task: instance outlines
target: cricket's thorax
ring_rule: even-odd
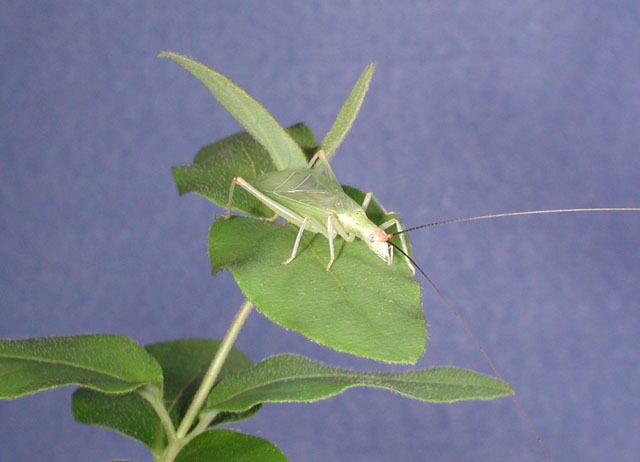
[[[338,214],[338,219],[346,231],[354,234],[359,238],[379,257],[389,264],[391,263],[391,258],[390,247],[388,243],[389,235],[368,219],[364,210],[361,209],[350,213]]]

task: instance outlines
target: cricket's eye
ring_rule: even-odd
[[[376,237],[375,234],[370,234],[369,236],[369,240],[370,242],[374,242],[376,241]]]

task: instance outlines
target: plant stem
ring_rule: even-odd
[[[214,357],[210,364],[196,393],[176,432],[176,439],[175,443],[168,446],[165,454],[164,460],[168,462],[173,460],[177,453],[185,443],[184,439],[200,411],[212,388],[242,327],[253,307],[252,303],[246,298],[237,313],[218,348]]]
[[[151,385],[147,385],[147,386],[137,391],[144,399],[148,401],[160,419],[168,438],[168,442],[172,442],[176,439],[176,435],[174,427],[170,417],[160,395],[159,390],[155,387]]]

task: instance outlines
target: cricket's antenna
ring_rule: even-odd
[[[467,334],[472,340],[480,351],[496,376],[501,380],[505,381],[495,365],[477,339],[449,300],[444,295],[439,288],[420,266],[405,252],[398,246],[389,240],[388,243],[406,257],[418,270],[424,277],[443,301],[450,311],[461,325]],[[527,424],[530,430],[537,440],[548,460],[552,461],[554,459],[544,444],[540,435],[536,429],[528,415],[514,394],[511,396],[520,414]],[[411,230],[411,228],[403,231],[404,232]]]
[[[576,208],[572,209],[562,209],[540,210],[504,213],[478,216],[454,219],[436,222],[409,228],[393,233],[392,236],[424,228],[447,224],[456,223],[479,220],[513,216],[562,213],[585,212],[603,212],[640,211],[640,208]]]

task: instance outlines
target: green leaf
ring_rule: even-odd
[[[236,157],[232,162],[241,163],[243,162],[252,165],[256,162],[263,162],[271,169],[267,171],[274,171],[275,168],[265,148],[260,144],[248,132],[240,132],[203,147],[196,155],[193,162],[195,164],[202,164],[212,161],[219,161],[219,156],[225,159]],[[314,135],[310,128],[303,122],[299,122],[285,129],[290,136],[300,147],[306,154],[306,158],[310,159],[317,149],[317,143]],[[254,177],[257,175],[254,169]]]
[[[322,141],[321,146],[329,160],[332,157],[350,129],[358,113],[368,88],[376,63],[372,62],[363,71],[347,99],[343,105],[330,129]]]
[[[199,62],[185,56],[174,53],[162,51],[158,56],[169,58],[189,72],[206,86],[223,107],[261,144],[266,148],[278,170],[306,167],[305,155],[298,145],[264,107],[244,90],[225,76],[213,69]]]
[[[165,378],[165,389],[164,398],[165,404],[171,415],[174,423],[179,423],[187,409],[204,375],[220,344],[219,340],[207,339],[183,339],[173,341],[153,344],[146,346],[147,351],[154,357],[162,367]],[[226,376],[251,367],[253,363],[248,357],[234,347],[230,352],[218,376],[218,380]]]
[[[286,462],[286,458],[279,448],[266,440],[255,436],[244,434],[230,430],[219,429],[205,432],[197,436],[183,448],[176,458],[175,462],[226,462],[230,461],[239,462]]]
[[[151,405],[138,392],[133,392],[122,395],[111,395],[84,388],[79,388],[72,394],[72,413],[76,421],[81,424],[98,426],[110,429],[142,443],[151,449],[154,454],[160,454],[167,444],[166,434],[157,415]]]
[[[217,413],[213,420],[210,422],[209,427],[212,427],[224,424],[228,424],[242,421],[248,419],[252,417],[261,409],[262,405],[259,404],[245,411],[239,412],[221,412]]]
[[[274,171],[275,167],[266,150],[248,132],[242,132],[230,136],[202,148],[196,156],[192,165],[172,167],[172,171],[180,194],[195,192],[225,208],[228,201],[228,194],[232,179],[236,176],[241,176],[246,179],[252,179],[263,173]],[[269,216],[273,214],[267,207],[241,188],[236,188],[233,203],[233,209],[256,216]],[[313,150],[316,145],[315,137],[309,128],[303,123],[299,123],[288,128],[287,131],[296,142],[305,150]]]
[[[112,429],[141,442],[157,453],[166,446],[166,437],[160,421],[149,403],[137,393],[130,393],[123,395],[109,395],[82,388],[76,391],[73,396],[72,403],[73,414],[77,421],[84,424],[101,426]],[[182,339],[174,341],[153,344],[146,346],[146,350],[159,362],[164,375],[164,392],[163,401],[173,423],[177,427],[193,397],[208,366],[219,346],[220,341],[207,339]],[[252,362],[242,353],[234,348],[230,353],[220,373],[219,379],[252,366]],[[218,415],[212,425],[236,421],[251,417],[260,408],[258,406],[245,413],[224,412]]]
[[[414,363],[423,352],[426,340],[426,327],[421,308],[420,286],[412,277],[404,261],[398,257],[393,265],[388,265],[372,253],[362,241],[358,240],[348,244],[338,237],[335,241],[336,259],[329,273],[325,270],[329,258],[328,242],[325,237],[304,232],[297,257],[288,265],[279,264],[290,256],[298,229],[292,225],[283,226],[243,217],[232,217],[227,220],[219,219],[212,225],[209,242],[209,253],[214,274],[223,268],[229,269],[243,292],[263,314],[278,325],[298,332],[317,342],[343,352],[389,362]]]
[[[13,398],[60,386],[75,384],[109,393],[123,393],[137,389],[148,384],[155,385],[158,389],[162,389],[162,371],[156,361],[140,346],[128,338],[111,335],[87,335],[83,336],[38,338],[20,340],[0,340],[0,398]]]
[[[513,390],[510,385],[498,379],[471,371],[452,367],[438,367],[432,369],[392,373],[365,372],[333,368],[300,356],[288,354],[269,358],[249,369],[225,378],[213,390],[208,399],[207,408],[231,411],[239,411],[250,408],[260,403],[275,402],[312,402],[334,396],[352,387],[362,386],[386,389],[418,400],[430,402],[453,402],[461,400],[478,399],[486,400],[513,394]]]

